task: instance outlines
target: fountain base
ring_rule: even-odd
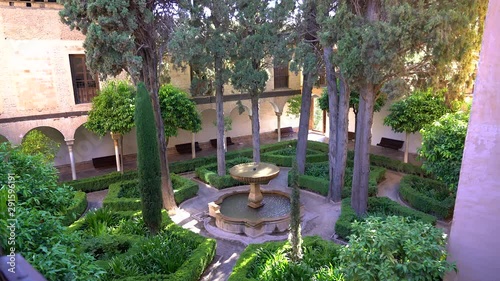
[[[247,200],[249,191],[237,191],[222,196],[215,201],[208,204],[209,210],[209,215],[215,219],[215,223],[218,228],[224,231],[236,234],[243,234],[253,238],[266,234],[276,234],[285,232],[288,230],[290,222],[290,198],[288,194],[280,191],[264,191],[263,199],[259,208],[256,208],[246,205],[251,203]]]

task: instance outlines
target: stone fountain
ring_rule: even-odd
[[[215,201],[209,203],[209,215],[215,219],[215,223],[218,228],[231,233],[240,234],[244,234],[251,237],[256,237],[265,234],[269,234],[280,233],[288,230],[290,219],[290,199],[287,193],[279,191],[261,191],[260,184],[266,184],[271,180],[277,177],[280,171],[278,167],[272,164],[251,162],[234,166],[229,171],[231,176],[235,179],[250,185],[250,191],[236,191],[223,195]]]

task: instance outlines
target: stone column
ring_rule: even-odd
[[[196,158],[195,140],[195,134],[193,131],[192,136],[191,146],[192,152],[192,159]]]
[[[70,161],[71,170],[72,176],[72,180],[77,180],[76,173],[75,163],[73,151],[74,139],[68,139],[70,140],[65,140],[68,150]]]
[[[489,1],[477,76],[474,88],[473,102],[465,144],[454,214],[448,246],[450,255],[449,260],[457,263],[458,274],[450,274],[444,279],[448,281],[455,280],[465,281],[470,280],[492,281],[499,280],[499,267],[500,241],[499,237],[500,229],[500,122],[500,96],[498,92],[500,88],[500,30],[500,1]]]
[[[115,133],[111,132],[111,136],[113,140],[115,153],[117,170],[118,171],[120,172],[121,170],[120,160],[119,151],[119,141],[121,134],[119,133]]]
[[[278,142],[282,141],[281,140],[281,118],[282,112],[275,112],[275,113],[277,117],[277,128],[278,138]]]

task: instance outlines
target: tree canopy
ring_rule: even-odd
[[[27,133],[23,140],[21,144],[21,151],[26,154],[33,155],[40,155],[47,162],[52,162],[58,152],[60,147],[59,143],[53,140],[40,131],[35,129]]]
[[[422,147],[418,150],[419,154],[424,160],[422,167],[426,170],[433,174],[448,185],[452,191],[456,191],[458,184],[461,165],[470,112],[468,111],[457,111],[459,112],[446,114],[432,123],[427,125],[420,131],[422,135]]]
[[[161,112],[165,125],[165,134],[167,138],[177,136],[179,128],[185,130],[193,132],[197,132],[201,130],[201,121],[200,116],[196,108],[196,104],[190,99],[187,94],[180,89],[168,84],[160,87],[159,94]]]
[[[103,88],[99,91],[97,96],[92,99],[92,107],[88,114],[88,120],[84,125],[84,127],[100,136],[103,136],[109,132],[124,134],[128,133],[134,126],[135,96],[135,88],[126,81],[122,80],[111,81],[106,83]]]
[[[407,97],[392,104],[389,109],[390,113],[384,120],[384,125],[390,126],[395,132],[402,133],[413,133],[417,132],[425,126],[437,119],[449,111],[445,103],[444,97],[442,92],[435,93],[431,88],[424,91],[416,90]]]

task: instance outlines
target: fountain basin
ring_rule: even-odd
[[[257,209],[247,206],[248,191],[236,191],[222,196],[215,201],[208,204],[209,210],[209,215],[215,219],[216,226],[220,229],[231,233],[240,234],[244,234],[250,237],[257,237],[266,234],[276,234],[284,232],[288,230],[290,222],[290,198],[288,194],[280,191],[263,191],[264,195],[263,206]]]

